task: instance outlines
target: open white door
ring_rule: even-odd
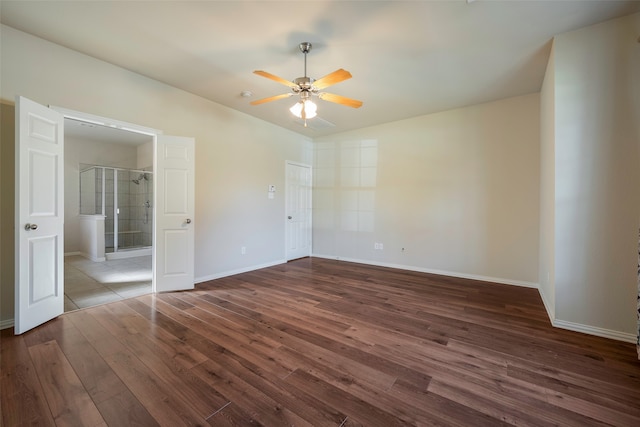
[[[55,111],[22,97],[16,97],[16,185],[15,204],[16,208],[15,293],[15,333],[20,334],[60,315],[64,310],[64,287],[63,276],[64,196],[63,177],[64,159],[63,116]]]
[[[311,254],[312,231],[311,178],[311,169],[309,166],[286,162],[286,215],[287,215],[285,236],[286,246],[286,257],[287,261],[294,259],[310,256]]]
[[[156,209],[154,265],[155,291],[159,292],[194,289],[194,215],[195,207],[194,202],[195,142],[193,138],[158,135],[156,151]]]

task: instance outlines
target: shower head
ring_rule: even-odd
[[[140,173],[137,179],[132,179],[131,181],[137,185],[139,185],[141,180],[148,180],[147,174],[145,173]]]

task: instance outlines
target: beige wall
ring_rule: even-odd
[[[1,26],[1,55],[0,98],[7,117],[12,114],[15,95],[21,95],[45,105],[49,104],[162,130],[167,135],[193,136],[196,140],[196,210],[195,275],[200,279],[224,275],[231,272],[284,261],[284,191],[277,191],[275,199],[267,199],[267,186],[272,183],[279,189],[284,189],[286,159],[311,164],[312,149],[310,139],[153,80],[7,27]],[[13,160],[5,155],[13,156],[13,132],[8,131],[3,121],[2,145],[2,248],[0,293],[2,301],[0,322],[13,318],[13,252],[5,249],[5,242],[13,242],[13,217],[4,213],[13,210],[13,174],[5,165],[12,166]],[[241,255],[240,246],[247,247],[247,255]]]
[[[554,227],[555,297],[555,324],[559,326],[633,340],[636,334],[636,272],[640,199],[640,181],[638,153],[640,110],[637,103],[640,74],[640,45],[637,41],[640,31],[640,13],[557,36],[554,43],[555,103],[554,121],[555,157],[555,224],[548,224]]]
[[[539,94],[533,94],[405,120],[318,139],[314,143],[314,254],[468,277],[484,278],[503,282],[536,286],[538,281],[539,169]],[[383,243],[383,250],[374,249],[376,243]]]
[[[0,327],[4,326],[2,322],[13,318],[14,302],[13,290],[14,276],[14,260],[13,255],[15,250],[14,237],[14,193],[15,156],[14,143],[5,143],[5,141],[14,141],[14,124],[15,118],[13,105],[9,105],[1,101],[0,106]]]
[[[539,290],[549,316],[553,320],[555,316],[555,291],[554,248],[555,228],[554,224],[555,214],[555,100],[555,49],[552,47],[541,91],[540,138],[540,234],[539,277]]]
[[[154,150],[153,141],[137,146],[137,151],[136,168],[141,170],[153,171],[153,154]]]

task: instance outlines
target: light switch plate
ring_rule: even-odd
[[[275,185],[269,185],[268,187],[268,191],[271,193],[275,192],[276,190],[276,189]]]

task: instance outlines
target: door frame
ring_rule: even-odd
[[[147,135],[153,138],[153,165],[154,171],[157,170],[156,160],[157,156],[157,135],[163,135],[163,131],[156,129],[122,121],[78,111],[73,110],[49,104],[49,108],[63,115],[63,119],[70,119],[126,131]],[[152,292],[156,292],[155,266],[152,264]],[[152,229],[155,233],[156,204],[154,202],[152,215],[153,221]],[[152,254],[155,254],[156,248],[155,240],[152,244]],[[153,191],[155,200],[156,195],[155,180]]]
[[[55,117],[55,121],[58,126],[57,132],[63,131],[59,137],[63,147],[64,145],[64,119],[68,118],[75,120],[146,135],[150,136],[153,141],[153,163],[154,171],[158,172],[158,150],[160,145],[164,146],[165,155],[170,154],[168,158],[172,158],[177,152],[176,148],[182,148],[178,142],[178,147],[174,146],[172,150],[169,150],[166,145],[166,141],[162,141],[164,137],[163,132],[159,130],[90,114],[50,105],[46,106],[30,100],[26,98],[17,96],[15,105],[19,105],[20,98],[26,100],[24,101],[38,106],[38,111],[44,112],[44,110],[49,110],[51,118]],[[153,271],[152,280],[152,292],[156,293],[158,289],[158,285],[156,271],[162,263],[156,263],[157,250],[158,246],[156,238],[158,224],[156,220],[157,204],[154,202],[153,217],[153,228],[154,242],[152,252],[152,267]],[[16,317],[22,304],[24,297],[18,288],[21,284],[20,280],[21,274],[16,267],[15,298],[14,306],[15,308],[13,324],[14,328],[16,324]],[[191,174],[190,187],[192,192],[194,183],[193,176],[195,173],[195,159],[194,155],[195,147],[195,138],[190,138],[191,155],[189,162],[191,162],[190,169],[186,171]],[[16,197],[14,202],[16,211],[16,221],[21,221],[18,209],[22,205],[22,201],[17,195],[22,193],[17,186],[21,183],[21,178],[16,176]],[[25,127],[16,121],[16,157],[21,151],[23,146],[22,137],[18,138],[18,132]],[[63,262],[64,255],[62,247],[56,251],[55,260],[58,271],[61,271]],[[64,204],[64,190],[60,190],[56,200],[56,204]],[[157,197],[158,189],[157,181],[154,180],[153,194],[155,199]],[[192,220],[190,219],[195,212],[190,211],[186,213],[190,216],[186,219],[186,224],[191,224]],[[62,280],[58,279],[58,283],[62,283],[57,292],[64,291],[64,277]],[[15,240],[16,248],[19,248],[19,242],[20,236],[16,235]],[[62,223],[62,235],[59,239],[62,243],[64,234],[64,220]],[[26,329],[21,328],[20,334],[39,325],[34,325]],[[41,324],[58,316],[56,315],[43,321],[36,319]],[[20,265],[21,259],[16,254],[16,266]],[[59,314],[63,314],[62,300],[60,300],[60,310]],[[191,193],[191,203],[195,202],[194,198],[195,194]],[[57,170],[64,168],[64,164],[55,168]],[[31,231],[37,229],[37,225],[30,227]],[[191,279],[193,279],[193,265],[191,271]],[[16,165],[16,171],[23,171]],[[191,210],[195,211],[195,206],[191,205]],[[60,153],[62,160],[64,152]],[[165,188],[165,193],[173,195],[171,192],[167,193]],[[182,137],[170,137],[176,139]],[[58,312],[57,307],[53,311]],[[21,118],[17,113],[16,117]],[[192,238],[190,243],[194,243]],[[60,209],[64,212],[63,208]]]
[[[289,194],[287,182],[288,178],[288,169],[290,165],[295,166],[308,168],[310,172],[311,181],[309,189],[309,199],[311,204],[310,209],[312,212],[313,204],[312,192],[313,182],[313,170],[312,165],[300,162],[285,160],[285,202],[284,207],[285,213],[284,217],[285,231],[284,241],[285,249],[285,261],[290,261],[288,251],[288,219],[287,219],[290,194]],[[311,211],[310,216],[310,224],[309,247],[309,251],[308,256],[312,256],[313,250],[312,251],[313,237],[312,227],[313,225],[313,215]]]

